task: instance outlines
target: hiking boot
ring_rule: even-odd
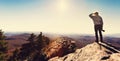
[[[106,43],[104,41],[100,41],[102,43]]]
[[[95,40],[96,43],[98,43],[100,42]]]
[[[103,42],[98,42],[101,44]]]

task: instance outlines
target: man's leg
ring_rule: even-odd
[[[103,39],[102,32],[103,31],[99,30],[100,40],[100,42],[103,42]]]
[[[95,33],[96,40],[94,41],[98,43],[98,28],[97,30],[98,26],[95,25],[94,27]]]
[[[96,29],[95,34],[96,40],[94,41],[98,43],[98,31]]]

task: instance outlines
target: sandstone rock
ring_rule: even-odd
[[[120,61],[120,53],[114,53],[116,54],[112,54],[108,60],[105,61]]]
[[[64,55],[74,51],[75,49],[74,50],[75,46],[75,41],[73,39],[66,37],[60,37],[54,40],[54,41],[49,44],[45,51],[46,52],[44,52],[47,57],[47,58],[51,58],[57,56],[62,57]]]
[[[62,57],[56,57],[49,60],[50,61],[120,61],[120,53],[116,53],[110,49],[107,48],[98,44],[99,43],[94,43],[90,44],[80,49],[77,49],[75,52]]]

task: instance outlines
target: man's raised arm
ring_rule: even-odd
[[[90,18],[94,17],[92,15],[92,12],[89,16]]]

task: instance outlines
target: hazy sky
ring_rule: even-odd
[[[120,23],[120,0],[0,0],[0,28],[4,30],[6,32],[16,32],[33,31],[41,31],[45,32],[60,33],[78,33],[94,34],[93,23],[91,19],[90,19],[88,15],[93,12],[98,11],[103,18],[104,22],[104,29],[106,30],[105,34],[109,34],[120,33],[120,27],[119,29]]]

